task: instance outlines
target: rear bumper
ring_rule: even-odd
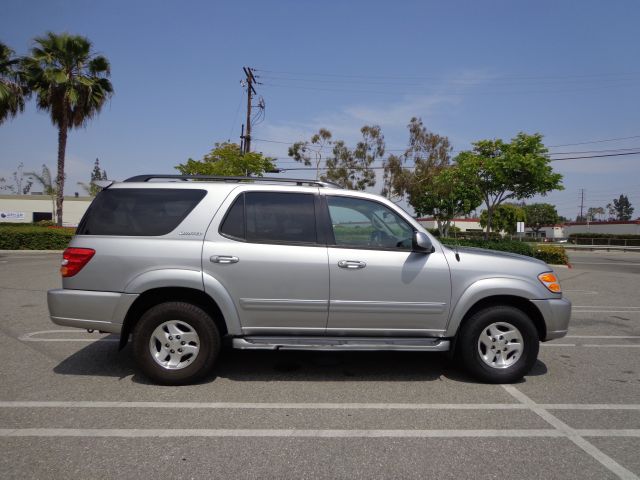
[[[543,341],[551,340],[563,337],[567,334],[569,321],[571,314],[571,302],[565,298],[559,298],[561,299],[530,300],[538,307],[544,318],[546,326],[546,336]]]
[[[87,329],[99,330],[112,333],[120,333],[124,319],[129,308],[138,296],[137,294],[127,294],[115,292],[104,292],[64,289],[48,290],[47,297],[48,305],[51,321],[57,325]]]

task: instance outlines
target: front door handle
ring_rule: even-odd
[[[366,263],[362,261],[346,260],[341,260],[337,263],[340,268],[351,269],[361,269],[366,267]]]
[[[213,263],[226,264],[230,264],[239,262],[239,258],[234,256],[216,255],[210,257],[210,261]]]

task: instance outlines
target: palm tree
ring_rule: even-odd
[[[86,126],[87,122],[98,113],[113,93],[113,87],[108,78],[110,74],[110,64],[104,56],[98,55],[91,51],[92,44],[87,38],[66,33],[56,34],[49,32],[45,36],[36,38],[30,56],[23,61],[22,67],[28,87],[36,96],[38,109],[49,111],[52,123],[58,127],[58,149],[56,187],[56,216],[58,225],[62,225],[62,217],[64,194],[65,166],[65,155],[68,130]]]
[[[4,44],[0,42],[0,125],[9,118],[15,117],[20,112],[24,111],[25,98],[28,94],[26,87],[20,76],[19,67],[20,58],[14,57],[14,51]]]

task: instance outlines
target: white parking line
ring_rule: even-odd
[[[640,336],[626,336],[604,335],[568,335],[564,338],[570,338],[593,339],[640,339]]]
[[[581,345],[575,344],[569,344],[547,343],[542,343],[541,346],[546,348],[553,347],[575,347],[579,348],[581,347],[586,348],[590,348],[594,347],[597,348],[639,348],[640,344],[579,344]]]
[[[600,450],[582,436],[599,436],[597,435],[589,435],[579,430],[575,430],[549,412],[548,410],[537,404],[522,392],[512,385],[503,385],[503,388],[518,401],[527,406],[535,413],[560,432],[576,445],[620,478],[630,480],[639,480],[637,476],[632,472],[628,470]],[[584,432],[596,433],[597,432],[609,432],[605,434],[613,436],[614,431],[600,430],[588,430]],[[640,436],[640,434],[629,435],[620,435],[623,436]],[[625,430],[625,432],[634,432],[631,430]]]
[[[584,344],[583,347],[592,348],[640,348],[640,344],[631,345],[617,344],[604,345],[596,344]]]
[[[355,409],[370,410],[511,410],[522,410],[529,409],[528,405],[521,403],[490,403],[459,404],[451,403],[439,404],[417,403],[260,403],[238,402],[143,402],[91,401],[0,401],[0,408],[144,408],[181,409],[278,409],[347,410]],[[538,404],[539,408],[558,410],[640,410],[640,404]]]
[[[581,310],[573,308],[572,313],[626,313],[640,313],[640,310]]]
[[[116,339],[104,337],[98,337],[89,339],[87,338],[44,338],[38,337],[38,335],[53,334],[61,334],[59,333],[70,334],[77,333],[86,334],[87,332],[83,330],[47,330],[43,331],[38,331],[25,334],[19,336],[18,340],[25,342],[87,342],[89,343],[98,341],[115,342],[119,342],[119,339]]]
[[[582,308],[585,309],[591,309],[595,308],[600,309],[621,309],[633,311],[636,310],[640,310],[640,307],[634,306],[622,307],[624,306],[604,306],[598,305],[600,306],[582,305],[574,305],[573,308],[576,309]]]
[[[80,429],[58,428],[25,428],[21,429],[0,429],[0,437],[91,437],[95,438],[108,437],[143,438],[156,437],[164,438],[171,437],[251,437],[256,438],[267,437],[304,438],[439,438],[518,437],[522,438],[545,437],[550,438],[565,437],[566,433],[558,429],[512,429],[498,430],[492,429],[474,430],[343,430],[315,429],[311,430],[295,429]],[[574,430],[577,439],[583,440],[583,445],[591,445],[579,435],[598,437],[640,437],[640,429],[625,429],[623,430]],[[633,476],[621,476],[621,478],[638,478],[594,447],[596,451],[584,449],[608,468],[618,474],[624,470]]]
[[[570,262],[572,266],[573,265],[611,265],[611,263],[605,262]],[[625,263],[627,262],[618,264],[618,266],[639,266],[640,264],[640,263]]]
[[[76,429],[54,428],[26,428],[22,429],[0,429],[0,437],[116,437],[137,438],[160,437],[254,437],[319,438],[448,438],[481,437],[563,437],[563,433],[555,429],[473,430],[328,430],[316,429],[312,430],[292,429]]]

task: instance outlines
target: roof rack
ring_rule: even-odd
[[[232,182],[244,182],[248,181],[253,182],[280,183],[286,183],[300,185],[306,185],[330,188],[343,188],[337,184],[332,182],[303,179],[264,177],[211,176],[209,175],[184,175],[162,174],[152,175],[148,174],[146,175],[138,175],[124,180],[124,182],[147,182],[153,179],[160,179],[188,181],[192,180],[207,181]]]

